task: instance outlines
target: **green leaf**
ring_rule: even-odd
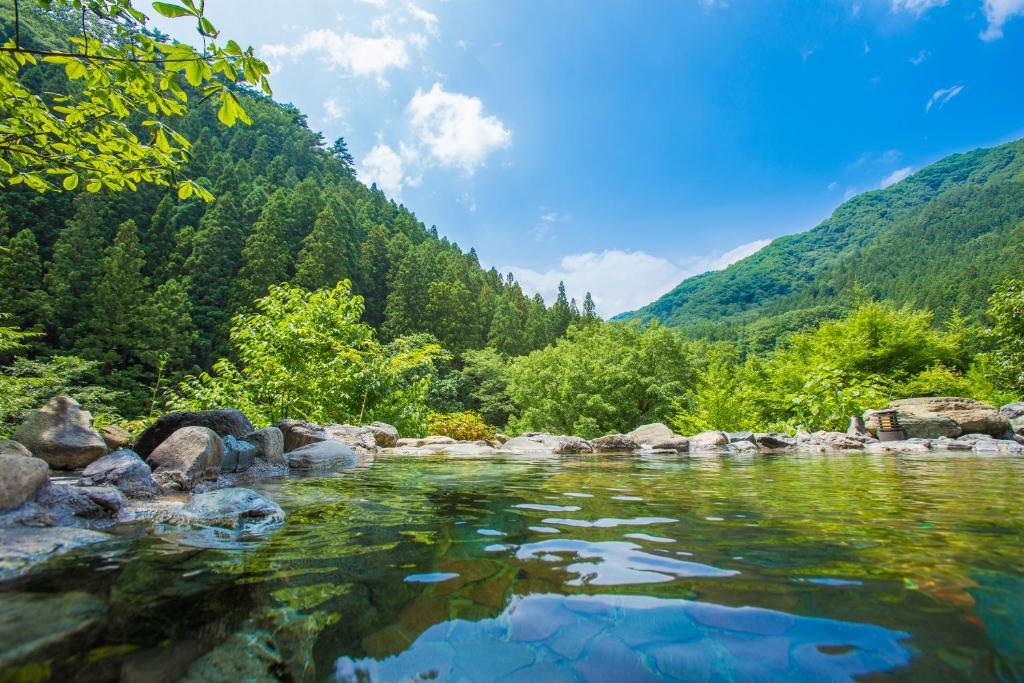
[[[187,199],[192,196],[193,192],[193,187],[188,181],[178,184],[177,195],[179,199],[183,200]]]
[[[153,9],[163,16],[170,18],[177,18],[185,16],[194,16],[193,12],[184,7],[164,2],[153,2]]]
[[[65,190],[70,191],[74,190],[78,186],[79,182],[79,176],[76,174],[72,174],[65,177],[62,184]]]

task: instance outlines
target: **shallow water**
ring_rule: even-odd
[[[0,586],[0,612],[19,594],[85,592],[107,605],[86,631],[60,645],[48,662],[8,670],[7,676],[88,680],[174,680],[190,666],[197,680],[264,642],[278,664],[255,663],[271,676],[302,673],[310,680],[632,681],[653,680],[1024,680],[1024,462],[1021,458],[934,453],[906,455],[811,455],[508,459],[384,457],[365,470],[267,482],[258,487],[289,513],[285,525],[263,537],[223,538],[200,532],[132,538],[59,559],[28,578]]]

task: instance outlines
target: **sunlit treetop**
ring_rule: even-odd
[[[181,175],[182,166],[189,160],[190,142],[167,122],[186,113],[191,97],[218,102],[218,119],[226,126],[252,122],[232,87],[242,83],[271,95],[266,64],[232,40],[221,41],[217,30],[204,13],[205,0],[181,0],[181,4],[153,1],[152,8],[162,16],[194,22],[203,48],[172,42],[147,27],[147,16],[126,0],[7,0],[14,4],[14,30],[0,48],[0,187],[22,184],[39,191],[75,190],[81,183],[87,191],[135,189],[141,183],[176,187],[179,197],[213,198],[207,190]],[[64,46],[34,44],[24,28],[29,12],[73,28]],[[44,91],[26,84],[28,70],[41,62],[61,66],[68,79],[59,92]]]

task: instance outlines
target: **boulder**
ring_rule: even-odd
[[[183,490],[190,490],[203,480],[216,479],[220,472],[223,459],[223,443],[219,435],[209,428],[200,426],[189,426],[177,430],[161,443],[149,456],[148,461],[154,467],[153,478],[162,487]]]
[[[475,457],[492,455],[498,451],[494,446],[485,442],[455,442],[450,444],[432,444],[417,446],[398,446],[385,450],[384,453],[391,455],[423,456],[442,455],[453,457]]]
[[[631,438],[643,447],[654,448],[656,443],[662,443],[678,437],[669,427],[662,423],[652,423],[638,427],[626,435]]]
[[[979,453],[994,453],[1018,455],[1024,451],[1024,446],[1014,440],[996,439],[984,439],[973,442],[972,451]]]
[[[593,450],[588,442],[580,437],[553,435],[546,433],[528,433],[508,440],[502,447],[502,451],[514,453],[578,454],[585,453],[592,453]]]
[[[756,433],[754,436],[754,443],[760,447],[766,449],[786,449],[795,447],[797,444],[797,439],[782,433]]]
[[[106,444],[109,451],[116,451],[125,448],[130,445],[133,438],[131,433],[124,429],[116,425],[107,425],[99,430],[102,438]]]
[[[754,434],[748,431],[741,431],[739,432],[731,432],[725,433],[731,445],[739,442],[744,442],[755,443]]]
[[[149,460],[150,456],[163,442],[180,429],[187,427],[205,427],[221,437],[230,436],[241,438],[253,432],[254,428],[245,415],[236,409],[220,409],[214,410],[187,412],[174,412],[163,415],[140,435],[133,450],[145,459]]]
[[[221,466],[221,472],[243,472],[253,465],[258,448],[255,444],[246,440],[239,440],[232,436],[227,436],[222,438],[224,449],[224,454]]]
[[[34,566],[55,555],[61,554],[88,545],[114,539],[110,534],[74,527],[53,527],[35,528],[15,526],[7,528],[0,528],[0,580],[10,579],[24,574]]]
[[[653,440],[649,443],[642,446],[643,449],[654,451],[666,451],[685,452],[689,450],[689,445],[690,441],[686,436],[674,435],[672,437],[664,440]]]
[[[346,444],[358,453],[375,454],[378,449],[378,438],[374,430],[368,427],[348,425],[331,424],[324,427],[329,438],[340,441]],[[395,440],[397,443],[397,431],[395,431]]]
[[[396,446],[399,436],[399,432],[394,426],[380,422],[373,422],[368,427],[375,437],[376,445],[383,448]]]
[[[0,439],[0,455],[6,455],[26,457],[33,457],[32,453],[22,444],[16,441],[7,439]]]
[[[417,445],[423,446],[442,445],[458,443],[454,438],[448,436],[432,435],[419,440],[418,441]]]
[[[625,434],[610,434],[590,440],[590,445],[594,452],[632,452],[640,449],[640,444],[631,437]]]
[[[98,459],[84,469],[78,483],[82,486],[112,485],[129,497],[148,497],[158,493],[159,489],[153,478],[151,467],[132,450],[122,449]]]
[[[284,513],[279,505],[256,492],[246,488],[225,488],[194,495],[176,514],[177,520],[169,520],[235,529],[245,525],[257,524],[262,526],[284,522]]]
[[[308,444],[284,454],[290,468],[298,469],[308,469],[328,467],[336,465],[349,466],[354,466],[359,462],[359,457],[351,447],[341,441],[333,440],[326,440]]]
[[[83,467],[105,454],[107,448],[102,436],[91,426],[92,418],[90,413],[81,409],[77,402],[68,397],[56,397],[51,399],[40,409],[30,412],[22,424],[13,435],[14,440],[24,445],[37,457],[45,461],[54,469],[75,469]]]
[[[867,444],[863,446],[864,452],[875,453],[897,453],[928,452],[930,449],[928,442],[904,440],[902,441],[880,441]]]
[[[1012,419],[1024,417],[1024,402],[1017,402],[1015,403],[1011,403],[1000,407],[999,411],[1009,419],[1014,420]]]
[[[107,485],[99,486],[82,486],[66,483],[61,483],[43,488],[37,495],[36,503],[44,509],[49,522],[64,526],[78,526],[84,524],[83,520],[102,520],[113,517],[127,502],[126,498],[116,487]]]
[[[693,436],[689,438],[689,448],[691,452],[720,449],[729,444],[729,438],[725,433],[717,431],[705,431]]]
[[[863,418],[860,416],[851,416],[846,433],[850,436],[855,437],[859,437],[870,436],[866,428]]]
[[[852,436],[842,432],[824,431],[818,431],[811,434],[809,439],[804,442],[810,445],[819,445],[831,450],[851,450],[864,448],[866,440],[862,437]]]
[[[256,446],[255,458],[276,466],[286,466],[287,462],[284,457],[284,437],[280,429],[276,427],[267,427],[251,433],[242,439]]]
[[[283,452],[286,453],[307,445],[327,440],[329,438],[322,426],[318,424],[302,420],[288,419],[277,422],[274,426],[281,431],[283,438]]]
[[[346,444],[355,451],[367,454],[374,454],[378,451],[377,436],[371,428],[348,425],[331,424],[323,426],[318,424],[300,420],[284,420],[274,425],[281,430],[284,437],[284,452],[288,453],[306,445],[329,440],[339,441]]]
[[[730,451],[737,452],[746,452],[757,451],[758,447],[754,442],[746,440],[741,440],[730,443],[727,447]]]
[[[932,446],[935,450],[954,451],[970,451],[973,447],[972,443],[946,437],[941,437],[932,441]]]
[[[0,511],[12,509],[35,497],[38,492],[47,484],[49,475],[49,468],[46,462],[35,457],[20,455],[5,454],[0,454]]]
[[[968,433],[982,433],[998,438],[1006,436],[1010,429],[1009,418],[989,404],[967,398],[953,397],[928,397],[903,399],[890,402],[889,408],[899,411],[899,420],[909,438],[937,438],[941,436],[953,437]],[[877,431],[878,425],[877,419],[866,413],[865,418],[869,431]],[[960,431],[952,434],[951,422],[956,424]],[[947,433],[939,433],[945,429]]]
[[[103,632],[102,624],[107,612],[107,604],[100,598],[84,592],[51,593],[10,592],[0,594],[0,642],[4,643],[0,655],[0,669],[14,680],[36,679],[36,675],[27,672],[51,671],[54,661],[60,661],[76,650],[84,649],[99,639]]]

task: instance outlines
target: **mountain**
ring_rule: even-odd
[[[994,284],[1009,275],[1019,276],[1024,258],[1024,139],[1005,144],[949,156],[887,188],[864,193],[840,205],[829,218],[810,231],[778,238],[765,248],[723,270],[688,278],[656,301],[636,311],[618,316],[623,320],[658,320],[667,325],[713,336],[731,336],[739,328],[756,321],[759,326],[775,325],[780,331],[825,316],[847,297],[865,294],[932,309],[941,320],[955,307],[972,316],[982,310]]]

